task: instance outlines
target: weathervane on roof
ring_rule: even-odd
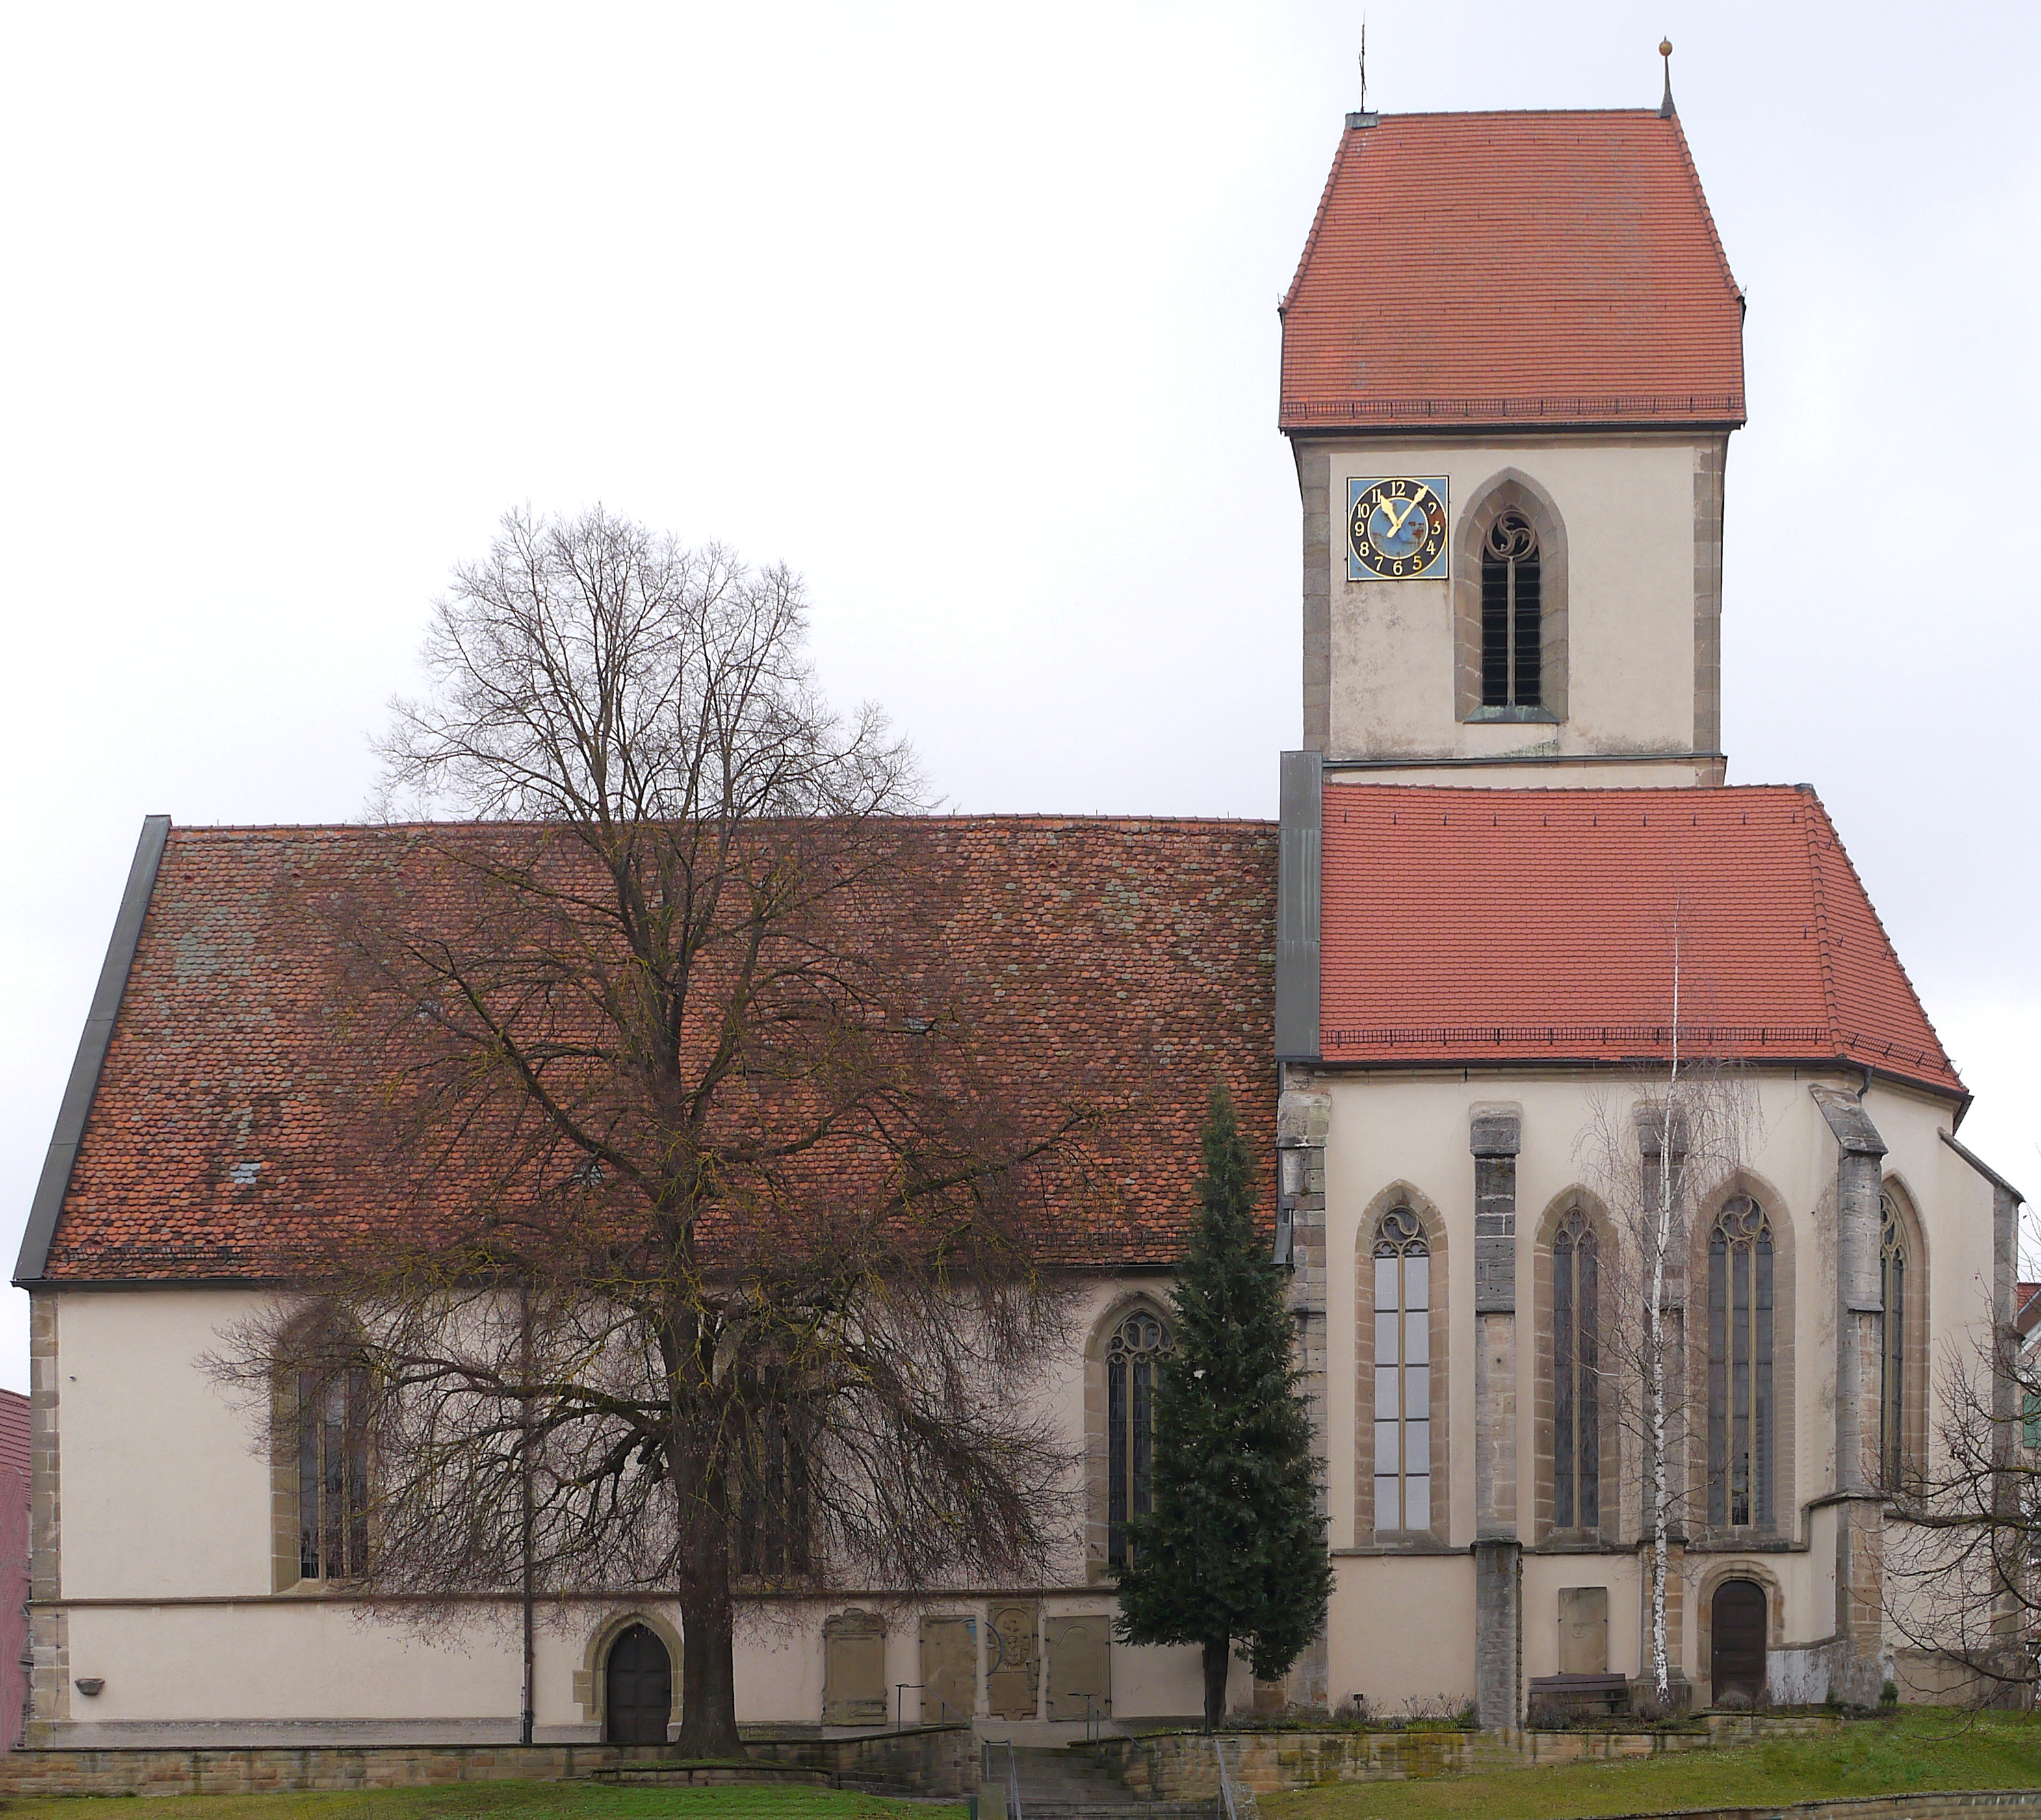
[[[1366,110],[1366,24],[1364,15],[1361,25],[1359,61],[1360,91],[1359,110],[1347,114],[1347,124],[1349,128],[1375,126],[1379,116]]]
[[[1663,96],[1658,113],[1661,119],[1674,118],[1676,112],[1670,86],[1669,61],[1673,49],[1669,38],[1664,38],[1658,48],[1664,62],[1665,78]]]

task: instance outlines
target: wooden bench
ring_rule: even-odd
[[[1535,1677],[1528,1683],[1528,1704],[1533,1712],[1540,1707],[1562,1709],[1570,1713],[1585,1715],[1613,1715],[1626,1711],[1629,1703],[1629,1678],[1619,1673],[1576,1673]]]

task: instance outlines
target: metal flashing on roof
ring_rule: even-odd
[[[2016,1204],[2025,1204],[2027,1196],[1948,1131],[1941,1131],[1937,1133],[1943,1142],[1954,1150],[1997,1189],[2011,1197]]]
[[[58,1218],[110,1041],[170,830],[171,819],[166,815],[146,818],[31,1208],[13,1280],[17,1286],[39,1281],[44,1275]]]
[[[1322,818],[1322,761],[1319,752],[1307,750],[1282,753],[1280,761],[1280,822],[1275,1019],[1275,1047],[1277,1062],[1315,1060],[1320,1048],[1320,975]]]

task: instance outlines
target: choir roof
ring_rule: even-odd
[[[1677,1033],[1689,1059],[1862,1068],[1958,1097],[1964,1092],[1822,804],[1807,787],[1485,790],[1333,784],[1324,789],[1321,1049],[1326,1061],[1390,1064],[1555,1062],[1661,1063],[1673,1051],[1676,937],[1680,994]]]
[[[1745,415],[1741,302],[1677,118],[1651,109],[1394,115],[1349,116],[1284,311],[1280,427],[1289,431],[1509,423],[1742,423]]]

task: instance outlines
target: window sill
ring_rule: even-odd
[[[1336,1556],[1386,1556],[1417,1555],[1459,1555],[1466,1551],[1452,1547],[1427,1531],[1379,1532],[1370,1543],[1330,1551]]]
[[[1558,715],[1544,707],[1483,706],[1470,710],[1460,717],[1463,723],[1502,723],[1560,724]]]

